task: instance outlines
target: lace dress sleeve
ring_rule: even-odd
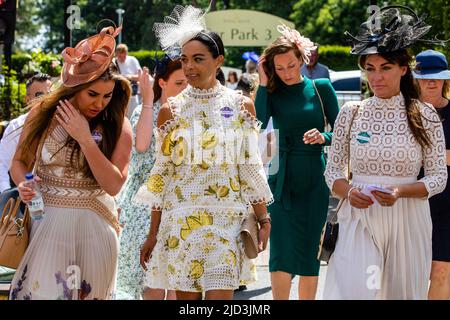
[[[330,190],[333,190],[333,186],[336,180],[343,179],[348,179],[347,174],[347,167],[349,154],[348,153],[348,145],[350,137],[348,133],[351,119],[356,111],[357,113],[357,105],[353,102],[347,102],[341,109],[334,124],[334,130],[332,142],[329,154],[328,155],[328,160],[325,172],[325,180]]]
[[[423,159],[424,177],[418,181],[423,182],[428,192],[428,198],[429,198],[436,194],[440,193],[445,189],[447,180],[446,153],[445,138],[442,124],[440,120],[439,116],[432,106],[424,103],[421,108],[422,118],[423,124],[430,138],[432,145],[422,149]]]
[[[164,206],[164,198],[168,184],[174,173],[174,164],[172,160],[170,147],[172,134],[176,127],[175,120],[172,119],[167,121],[160,127],[154,129],[156,159],[149,176],[145,184],[141,186],[135,196],[135,200],[146,204],[150,206],[152,210],[162,210]]]
[[[243,135],[242,144],[240,149],[239,170],[239,177],[241,189],[241,195],[246,203],[255,204],[265,203],[267,206],[273,202],[273,196],[269,186],[267,180],[258,145],[258,136],[260,129],[262,123],[254,116],[246,110],[242,101],[242,104],[239,116],[241,118]]]

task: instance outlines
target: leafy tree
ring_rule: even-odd
[[[300,0],[295,3],[293,7],[293,11],[290,17],[295,23],[301,33],[322,44],[333,44],[348,45],[347,39],[344,36],[344,32],[348,30],[354,33],[358,30],[359,26],[368,16],[368,7],[371,1],[347,0]],[[406,5],[412,8],[420,14],[425,13],[430,14],[426,22],[433,26],[430,36],[441,32],[440,38],[445,39],[450,38],[450,0],[432,0],[428,1],[412,0],[398,0],[396,1],[378,1],[378,5],[382,6],[386,3],[390,5]]]
[[[355,32],[363,20],[368,17],[367,8],[372,1],[348,0],[286,0],[282,1],[264,0],[232,0],[224,1],[216,0],[211,2],[211,10],[223,10],[228,4],[228,9],[243,9],[263,11],[293,21],[300,32],[313,40],[322,44],[339,45],[348,45],[347,39],[343,35],[346,30]],[[73,45],[83,38],[96,33],[96,26],[100,19],[105,18],[110,19],[117,23],[117,16],[116,9],[120,8],[124,9],[123,22],[122,41],[128,45],[131,51],[159,49],[152,28],[153,24],[169,14],[176,4],[191,4],[203,8],[208,8],[211,0],[73,0],[72,3],[79,6],[81,10],[81,29],[73,31]],[[61,52],[64,45],[64,9],[62,0],[20,0],[20,4],[24,10],[19,10],[20,14],[18,25],[18,39],[25,36],[32,37],[36,35],[36,26],[40,24],[46,27],[46,43],[44,47],[45,51]],[[427,21],[433,25],[431,35],[441,32],[440,38],[446,39],[450,38],[450,9],[449,0],[432,0],[428,1],[410,0],[396,0],[388,3],[408,5],[420,12],[427,12],[431,15]],[[244,51],[251,50],[260,52],[262,48],[234,48],[227,48],[227,64],[237,66],[244,65],[240,56]],[[386,1],[377,1],[381,5]]]
[[[21,49],[30,39],[38,35],[40,25],[37,17],[38,9],[35,5],[35,1],[31,0],[19,0],[18,5],[16,25],[16,31],[15,35],[16,47],[17,49]]]

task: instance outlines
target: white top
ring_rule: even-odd
[[[116,62],[120,70],[120,74],[124,75],[125,76],[132,75],[136,75],[141,68],[139,62],[135,57],[127,55],[124,63],[119,62],[119,61],[116,57]]]
[[[226,83],[226,87],[233,90],[236,90],[238,83],[239,82],[231,83],[227,81]]]
[[[139,191],[136,197],[138,201],[150,202],[155,209],[172,209],[181,208],[186,211],[201,208],[219,207],[215,212],[232,211],[238,213],[245,211],[247,203],[271,203],[273,199],[265,174],[257,144],[260,122],[244,108],[242,92],[225,88],[217,82],[217,86],[209,91],[196,90],[190,86],[177,96],[168,100],[174,119],[169,120],[163,127],[154,129],[158,154],[148,181]],[[242,143],[237,147],[236,142]]]
[[[23,126],[28,115],[28,112],[10,121],[8,125],[0,142],[0,193],[7,189],[11,188],[8,172],[17,146],[19,141]]]
[[[313,80],[314,79],[326,78],[330,79],[330,76],[328,67],[322,64],[318,63],[311,69],[308,68],[307,64],[303,64],[303,65],[301,69],[301,74]]]
[[[370,176],[404,178],[411,177],[417,177],[422,166],[424,167],[425,176],[418,181],[423,182],[428,192],[428,198],[443,191],[446,185],[447,177],[445,142],[442,124],[433,106],[421,103],[419,108],[422,115],[422,122],[432,142],[432,146],[423,149],[415,139],[408,125],[407,116],[403,95],[401,94],[388,99],[373,97],[362,101],[360,106],[356,112],[357,102],[348,102],[342,108],[335,122],[333,139],[325,174],[326,182],[331,190],[336,179],[345,179],[345,174],[347,170],[348,148],[348,130],[352,115],[357,112],[351,130],[350,156],[351,170],[354,176]]]

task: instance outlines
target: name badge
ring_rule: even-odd
[[[220,109],[220,110],[222,117],[227,118],[228,118],[234,115],[233,109],[232,109],[229,107],[224,107]]]
[[[99,132],[95,130],[94,132],[93,130],[92,137],[97,144],[99,144],[102,140],[102,134]]]
[[[360,144],[364,144],[369,143],[370,139],[370,137],[371,137],[369,133],[365,132],[360,132],[357,136],[356,138],[357,140]]]

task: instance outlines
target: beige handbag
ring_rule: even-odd
[[[17,269],[24,255],[29,243],[30,221],[30,217],[27,205],[26,207],[23,218],[18,218],[17,213],[21,202],[20,198],[14,199],[15,198],[10,198],[4,208],[3,215],[0,222],[0,265],[13,269]]]
[[[258,238],[259,224],[257,220],[256,214],[254,212],[252,207],[250,205],[248,217],[245,218],[242,224],[240,233],[242,241],[244,245],[244,251],[246,255],[249,259],[255,259],[258,255]]]

